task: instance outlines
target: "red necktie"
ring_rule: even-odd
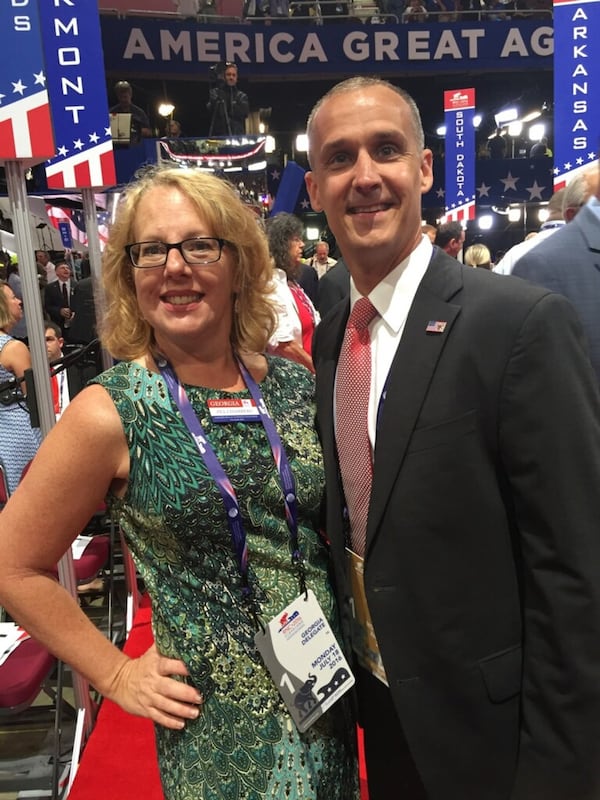
[[[52,397],[54,406],[54,410],[55,414],[60,414],[60,406],[59,385],[58,380],[56,375],[51,375],[51,383]]]
[[[371,382],[371,343],[368,325],[378,313],[368,298],[362,297],[355,303],[348,321],[338,363],[336,386],[336,437],[343,487],[350,520],[351,542],[354,551],[362,557],[365,548],[367,520],[372,480],[372,453],[368,433],[368,411]]]

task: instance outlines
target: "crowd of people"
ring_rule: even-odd
[[[440,22],[452,21],[479,13],[482,19],[502,19],[523,15],[551,15],[552,4],[546,0],[381,0],[373,5],[377,7],[377,13],[371,16],[371,22],[385,21],[386,16],[402,22],[423,22],[429,19]],[[240,17],[247,18],[267,17],[276,19],[300,17],[320,21],[328,17],[348,18],[356,14],[362,15],[362,4],[357,3],[357,9],[355,13],[353,0],[240,0]],[[218,0],[172,0],[179,15],[186,20],[194,20],[205,23],[216,22],[224,16]],[[225,16],[230,17],[231,7]]]
[[[560,196],[562,222],[513,263],[513,277],[494,273],[490,249],[482,242],[467,243],[461,224],[423,225],[421,199],[433,183],[433,157],[425,142],[418,106],[406,92],[378,78],[356,77],[337,84],[316,103],[308,118],[308,191],[312,208],[326,215],[328,232],[306,259],[302,222],[291,213],[275,214],[263,225],[232,184],[201,171],[149,166],[122,193],[103,258],[105,312],[99,323],[102,342],[116,363],[71,399],[0,516],[0,601],[26,629],[126,711],[153,719],[165,800],[194,800],[226,793],[233,800],[274,797],[356,800],[359,795],[355,729],[363,728],[369,800],[597,800],[600,790],[600,540],[599,536],[600,400],[594,301],[598,296],[600,237],[598,163]],[[130,548],[152,604],[154,645],[139,657],[131,658],[105,637],[52,575],[53,566],[105,498]],[[53,354],[72,327],[68,265],[56,260],[46,306],[54,321],[45,328]],[[2,285],[0,309],[0,365],[15,377],[26,366],[26,347],[9,336],[21,306],[9,285]],[[303,644],[319,634],[324,654],[315,660],[302,658]],[[335,674],[324,656],[337,646],[347,661]],[[327,700],[336,700],[305,728],[297,722]],[[331,669],[328,686],[313,693],[321,667]],[[352,693],[336,691],[353,673]],[[292,651],[295,671],[284,666]]]
[[[11,493],[16,489],[24,470],[36,453],[41,441],[40,428],[32,426],[25,376],[32,366],[28,346],[28,322],[25,317],[19,263],[10,259],[6,268],[7,279],[0,282],[0,384],[3,401],[0,405],[0,461],[7,476],[8,489]],[[57,258],[53,263],[47,250],[36,250],[35,255],[44,318],[39,324],[44,325],[49,363],[59,362],[67,348],[73,350],[88,345],[96,339],[96,319],[92,278],[88,276],[76,282],[73,276],[73,260],[71,256]],[[95,353],[94,358],[90,357],[72,365],[68,371],[61,372],[59,377],[51,374],[51,386],[56,418],[60,417],[70,400],[100,368],[99,353]]]

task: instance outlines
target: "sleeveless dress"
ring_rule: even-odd
[[[185,661],[193,683],[205,697],[200,717],[178,732],[156,726],[159,765],[166,800],[352,800],[358,796],[353,727],[343,697],[303,734],[299,734],[254,646],[255,625],[242,601],[241,582],[221,497],[161,377],[134,363],[120,363],[93,380],[107,389],[121,418],[130,451],[130,477],[125,497],[110,500],[152,601],[154,635],[161,654]],[[237,493],[247,537],[250,580],[264,620],[269,620],[300,594],[297,576],[291,565],[289,539],[279,478],[265,431],[260,422],[213,423],[208,412],[207,399],[250,398],[248,390],[233,393],[185,385],[186,392],[212,446]],[[323,484],[322,456],[314,427],[314,385],[311,373],[293,362],[273,357],[260,389],[281,438],[296,480],[299,510],[299,542],[306,564],[307,586],[313,590],[334,630],[338,632],[337,611],[327,575],[327,552],[317,532]]]
[[[18,485],[23,469],[35,455],[41,443],[42,437],[40,428],[32,428],[29,414],[24,402],[5,406],[0,403],[0,460],[6,473],[9,492],[12,493]],[[13,373],[0,365],[0,384],[11,380],[15,377]],[[0,353],[8,342],[13,341],[12,337],[6,334],[0,333]]]

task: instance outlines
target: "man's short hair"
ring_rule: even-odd
[[[132,87],[130,83],[128,81],[124,80],[120,80],[115,84],[114,88],[115,92],[118,92],[124,90],[132,91]]]
[[[46,331],[50,329],[53,331],[57,338],[63,338],[63,334],[59,325],[52,321],[47,321],[44,326],[44,330]]]
[[[443,249],[454,239],[461,239],[463,229],[461,223],[456,221],[452,221],[440,225],[437,231],[435,242],[437,246]]]

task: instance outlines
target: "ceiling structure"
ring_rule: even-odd
[[[528,70],[517,74],[510,72],[423,75],[398,77],[392,81],[407,90],[415,99],[421,112],[428,145],[436,150],[442,141],[434,131],[444,121],[443,94],[445,90],[475,87],[477,111],[483,116],[479,137],[484,140],[495,128],[494,113],[508,105],[519,105],[522,114],[544,106],[551,111],[553,94],[552,70]],[[181,122],[185,135],[201,136],[208,132],[210,121],[206,108],[209,86],[209,74],[199,73],[195,79],[166,79],[161,74],[150,78],[132,77],[112,72],[107,63],[107,84],[109,102],[113,102],[112,86],[119,79],[129,79],[134,89],[134,103],[144,108],[153,124],[161,134],[164,121],[158,114],[158,104],[167,99],[176,107],[172,115]],[[239,87],[249,95],[251,111],[271,107],[270,133],[290,138],[303,131],[308,113],[318,98],[334,84],[335,80],[320,78],[316,71],[313,80],[293,80],[292,76],[279,76],[273,80],[257,79],[249,80],[240,67]],[[100,13],[136,14],[178,17],[179,0],[99,0]],[[225,2],[242,4],[243,0],[213,0],[218,4]]]

